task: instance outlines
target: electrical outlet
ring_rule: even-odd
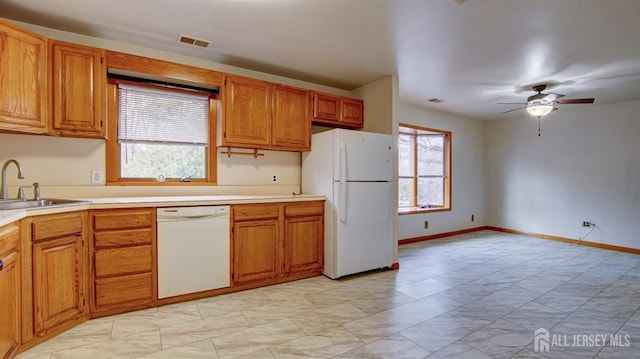
[[[278,175],[276,174],[271,174],[271,183],[273,184],[277,184],[278,182]]]
[[[424,223],[424,229],[428,229],[429,225],[429,221],[427,220],[425,220]]]
[[[582,221],[582,227],[587,228],[591,228],[593,225],[591,221]]]
[[[92,169],[91,172],[91,184],[104,184],[105,180],[104,171],[102,170],[96,169]]]

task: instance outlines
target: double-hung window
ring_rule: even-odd
[[[408,213],[425,210],[450,210],[451,194],[451,149],[451,132],[424,128],[411,125],[401,124],[399,128],[398,144],[399,168],[399,201],[398,206],[401,213]]]
[[[110,130],[107,166],[107,177],[109,182],[124,183],[170,184],[185,183],[215,183],[215,152],[212,148],[215,120],[215,96],[208,93],[123,81],[110,81],[110,120],[115,127]]]

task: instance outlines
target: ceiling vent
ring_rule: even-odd
[[[427,99],[428,102],[434,103],[439,104],[437,103],[442,103],[444,100],[437,98],[430,98],[432,99]]]
[[[210,41],[205,40],[201,39],[197,39],[197,38],[180,34],[178,37],[178,42],[184,44],[196,46],[204,48],[206,48],[210,45]]]

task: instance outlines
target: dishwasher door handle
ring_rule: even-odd
[[[196,219],[212,217],[212,218],[215,217],[210,214],[197,214],[189,215],[191,214],[188,214],[184,215],[179,215],[175,217],[178,219]]]

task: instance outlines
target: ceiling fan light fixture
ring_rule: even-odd
[[[553,111],[554,107],[552,104],[542,104],[537,103],[533,104],[527,105],[526,109],[528,113],[532,116],[537,117],[542,117],[547,115]]]

